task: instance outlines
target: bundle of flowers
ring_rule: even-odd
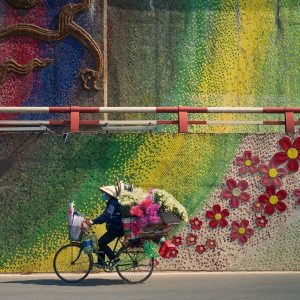
[[[142,206],[141,210],[135,207],[132,211],[135,216],[140,215],[139,218],[141,217],[141,211],[143,211],[144,207],[150,203],[150,199],[154,204],[158,204],[160,208],[158,209],[162,212],[169,212],[174,214],[181,220],[188,222],[188,215],[186,210],[184,206],[174,198],[174,196],[164,190],[156,189],[152,189],[147,192],[139,188],[134,188],[133,191],[122,191],[122,192],[119,198],[119,201],[122,207],[122,213],[123,217],[129,217],[133,215],[130,212],[132,207],[138,206],[144,201],[146,201]],[[143,217],[140,221],[140,225],[145,224],[145,220]]]
[[[160,205],[162,211],[174,213],[178,218],[185,221],[186,222],[188,222],[188,215],[186,210],[184,206],[174,198],[174,196],[167,192],[163,190],[158,189],[154,189],[153,192],[154,198],[154,202]]]

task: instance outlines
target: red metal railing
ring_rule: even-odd
[[[0,120],[0,126],[35,126],[39,125],[60,126],[70,126],[71,132],[76,132],[80,131],[80,126],[121,126],[174,125],[178,125],[178,132],[183,133],[188,133],[188,125],[284,125],[286,133],[295,133],[295,126],[300,125],[300,121],[295,119],[295,114],[300,112],[300,107],[190,107],[186,106],[166,107],[91,107],[65,106],[63,107],[0,107],[0,113],[63,113],[69,113],[71,117],[67,120]],[[224,121],[218,120],[214,121],[200,120],[188,120],[188,114],[200,113],[251,113],[274,114],[284,114],[284,120],[264,121]],[[126,120],[114,121],[92,120],[79,120],[82,113],[121,113],[154,113],[158,114],[173,113],[178,115],[177,120]]]

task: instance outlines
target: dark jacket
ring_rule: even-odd
[[[113,198],[111,198],[107,201],[107,205],[105,211],[99,216],[93,220],[93,224],[101,224],[106,223],[106,229],[109,230],[113,229],[121,233],[123,233],[123,228],[121,214],[121,207],[117,199]]]

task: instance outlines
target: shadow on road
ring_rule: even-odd
[[[26,285],[30,285],[53,286],[94,286],[103,285],[103,286],[127,284],[124,281],[116,279],[98,279],[94,278],[92,279],[85,279],[84,281],[77,283],[68,283],[64,282],[59,279],[38,279],[32,280],[34,279],[28,280],[24,280],[8,281],[4,282],[7,284],[12,283],[16,284],[18,283]]]

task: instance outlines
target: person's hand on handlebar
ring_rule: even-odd
[[[85,221],[86,225],[91,226],[93,225],[93,221],[91,220],[85,220],[84,223]]]

